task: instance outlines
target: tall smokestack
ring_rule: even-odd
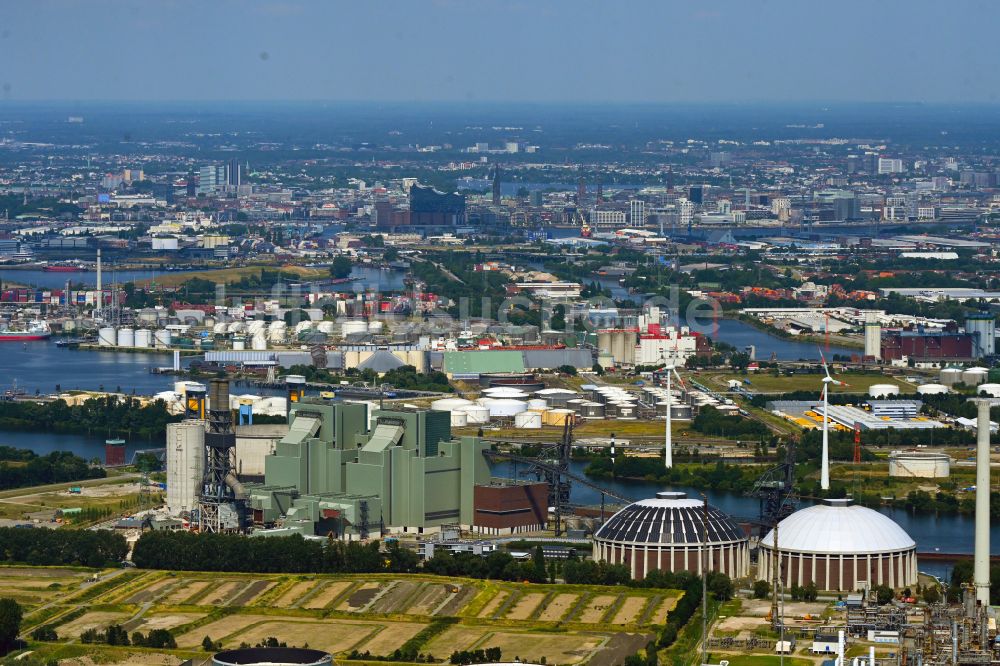
[[[97,253],[96,276],[96,289],[98,293],[99,307],[103,307],[103,299],[101,298],[102,284],[102,270],[101,249],[98,247]]]
[[[988,399],[977,399],[978,412],[977,431],[975,526],[974,574],[973,579],[977,601],[985,607],[989,605],[990,595],[990,434],[990,409],[992,401]]]

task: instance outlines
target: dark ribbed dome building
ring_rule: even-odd
[[[680,492],[658,492],[656,498],[638,501],[625,507],[612,516],[594,535],[593,559],[629,566],[633,579],[643,579],[647,572],[654,570],[674,572],[688,571],[701,575],[703,548],[707,548],[708,570],[722,572],[735,579],[749,576],[749,545],[747,536],[729,516],[715,507],[709,506],[705,522],[703,503]]]

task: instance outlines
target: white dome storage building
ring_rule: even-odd
[[[866,586],[885,585],[894,588],[916,585],[917,581],[916,543],[899,525],[883,514],[865,507],[849,504],[850,500],[826,500],[826,502],[797,511],[778,524],[778,556],[781,560],[786,586],[797,584],[801,586],[814,582],[819,589],[829,591],[854,591]],[[758,579],[771,581],[774,564],[774,529],[760,541]]]
[[[593,559],[628,566],[634,579],[643,579],[648,572],[655,570],[670,572],[689,571],[700,574],[704,559],[708,559],[708,570],[722,572],[735,579],[749,575],[750,560],[748,538],[732,519],[717,508],[709,506],[707,522],[703,524],[704,506],[701,501],[687,498],[684,492],[658,492],[655,498],[637,501],[620,510],[594,533]],[[703,541],[703,528],[707,536]]]
[[[940,395],[947,394],[950,390],[945,384],[929,383],[928,384],[924,384],[917,387],[917,393],[920,395]]]
[[[491,399],[489,403],[483,406],[487,407],[491,418],[495,418],[512,417],[527,410],[527,404],[520,400],[500,398],[502,399]]]
[[[898,385],[892,384],[872,384],[868,390],[868,394],[873,398],[885,398],[891,396],[899,395],[900,389]]]
[[[1000,384],[994,383],[982,383],[975,389],[978,394],[985,394],[988,396],[996,398],[1000,398]]]

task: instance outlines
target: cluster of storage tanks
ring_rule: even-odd
[[[98,346],[103,347],[132,348],[150,348],[165,349],[171,347],[173,340],[172,332],[166,328],[154,331],[150,329],[136,329],[129,327],[103,327],[98,330]]]
[[[940,383],[949,387],[962,383],[968,386],[978,386],[987,382],[990,378],[990,370],[984,367],[973,367],[969,368],[941,368],[939,378]]]
[[[588,420],[614,419],[619,420],[636,420],[643,404],[655,403],[658,415],[665,416],[668,400],[665,389],[655,388],[644,389],[648,395],[643,400],[634,392],[614,386],[583,385],[580,392],[559,388],[549,388],[528,392],[514,386],[499,386],[484,389],[481,397],[474,401],[460,398],[443,398],[431,403],[431,409],[450,412],[452,425],[457,427],[487,423],[492,420],[513,422],[515,428],[533,429],[545,426],[563,426],[567,420],[577,417]],[[673,418],[690,419],[694,408],[676,397],[670,401]]]
[[[248,349],[257,350],[265,350],[274,345],[280,346],[297,342],[310,333],[317,333],[326,336],[333,335],[339,331],[343,337],[353,334],[382,334],[384,324],[380,321],[352,320],[341,322],[302,320],[290,328],[282,319],[269,322],[253,320],[248,322],[214,323],[211,328],[214,335],[227,336],[231,338],[233,350],[239,351]]]

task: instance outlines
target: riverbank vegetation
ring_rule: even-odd
[[[181,421],[182,416],[170,414],[162,401],[143,404],[136,398],[109,395],[90,398],[79,404],[71,406],[62,400],[47,402],[15,401],[0,401],[0,429],[57,433],[99,434],[104,436],[143,440],[161,439],[168,423]]]
[[[126,557],[128,549],[124,536],[107,530],[77,530],[37,528],[0,528],[0,543],[4,544],[0,551],[0,562],[38,566],[82,566],[95,568],[116,565]]]
[[[57,483],[78,481],[91,479],[106,478],[105,469],[90,466],[86,460],[69,452],[54,452],[41,456],[29,450],[0,446],[0,490],[5,490]]]

